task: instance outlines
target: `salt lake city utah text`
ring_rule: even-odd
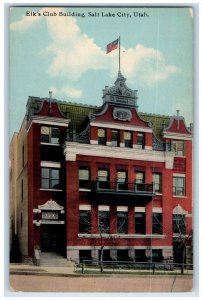
[[[88,13],[82,12],[70,12],[72,11],[66,12],[61,11],[57,12],[43,11],[43,13],[38,11],[26,11],[26,16],[35,17],[35,16],[38,17],[42,16],[49,17],[63,16],[66,17],[83,17],[81,18],[90,17],[102,17],[117,18],[115,17],[124,18],[142,18],[149,17],[149,14],[145,12],[141,12],[135,11],[131,13],[127,12],[121,12],[121,11],[114,13],[116,12],[86,12]]]

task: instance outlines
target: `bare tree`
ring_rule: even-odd
[[[108,244],[109,240],[111,240],[112,244],[115,244],[116,238],[119,238],[119,234],[122,234],[127,233],[127,227],[128,219],[127,212],[122,214],[122,212],[120,212],[120,216],[115,216],[115,213],[108,211],[99,211],[98,214],[98,225],[99,245],[100,249],[99,262],[101,272],[103,272],[103,264],[104,250],[106,245]],[[91,216],[90,216],[90,212],[89,210],[89,215],[87,214],[83,216],[81,212],[80,219],[80,231],[83,231],[81,228],[84,228],[84,233],[89,234],[91,234],[92,230],[92,226],[91,217],[95,218],[94,212],[91,212]],[[116,225],[117,229],[117,234],[111,234],[110,231],[110,219],[111,221],[111,225],[115,227]]]
[[[172,230],[173,238],[174,239],[176,243],[176,247],[177,247],[181,257],[180,258],[180,262],[182,266],[182,273],[184,268],[184,264],[186,263],[186,250],[188,246],[192,247],[192,238],[193,232],[191,229],[188,233],[186,230],[185,215],[182,211],[178,210],[180,211],[176,214],[172,215],[173,226]],[[153,214],[153,233],[162,234],[163,232],[163,226],[162,219],[158,216],[162,214]],[[168,232],[166,232],[166,234],[171,234]]]

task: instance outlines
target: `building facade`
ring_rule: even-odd
[[[11,163],[11,172],[15,168],[15,175],[11,177],[12,197],[11,202],[16,209],[13,218],[16,225],[15,233],[18,237],[20,252],[23,257],[34,257],[36,250],[40,252],[56,252],[78,263],[84,259],[98,260],[101,254],[105,260],[158,261],[179,261],[184,258],[187,263],[192,261],[191,243],[192,237],[192,134],[179,114],[173,117],[139,113],[137,102],[137,91],[128,88],[120,71],[114,86],[103,89],[103,103],[101,107],[91,107],[62,102],[52,99],[52,95],[48,98],[29,97],[26,115],[20,130],[11,143],[11,162],[15,152],[15,164]]]

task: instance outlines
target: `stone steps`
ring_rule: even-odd
[[[70,262],[63,256],[59,254],[55,253],[51,253],[47,252],[48,253],[43,252],[45,253],[41,253],[40,258],[40,264],[41,266],[56,267],[67,267],[72,265],[72,262]]]

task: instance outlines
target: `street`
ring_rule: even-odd
[[[127,276],[95,277],[68,277],[46,276],[35,276],[31,275],[27,276],[21,275],[10,275],[10,281],[11,291],[36,292],[146,292],[189,292],[192,290],[193,282],[192,276],[171,276]]]

